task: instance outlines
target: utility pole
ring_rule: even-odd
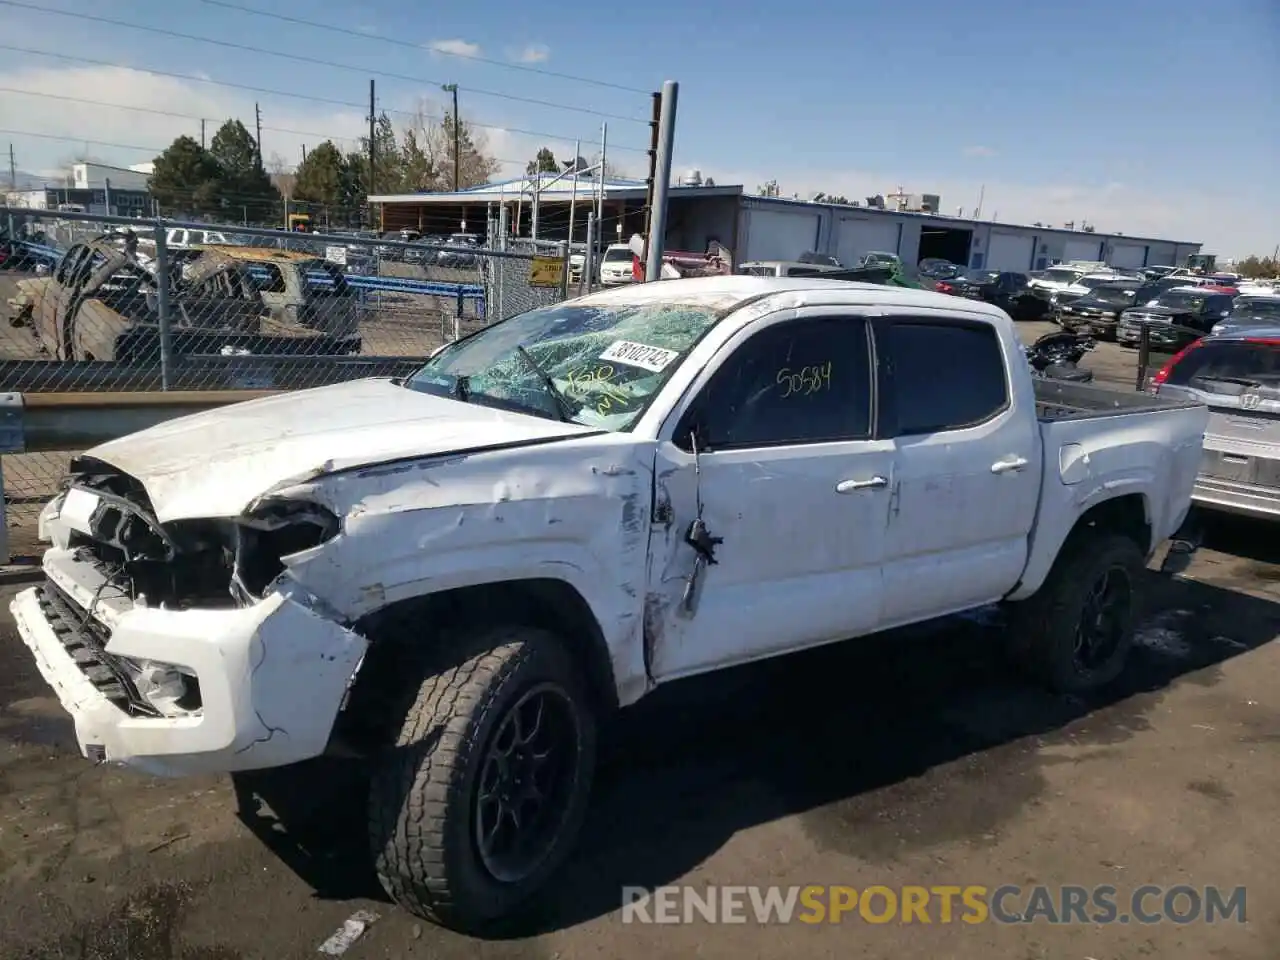
[[[206,148],[206,119],[201,119],[201,145],[202,149]]]
[[[652,95],[651,143],[648,152],[649,163],[646,181],[645,211],[646,215],[645,232],[641,262],[647,264],[650,238],[653,232],[654,188],[656,178],[657,160],[662,102],[662,94],[655,91]]]
[[[257,164],[260,173],[263,169],[261,145],[261,116],[259,104],[255,101],[256,150]]]
[[[307,158],[307,151],[305,143],[301,145],[302,162],[305,163]]]
[[[9,168],[11,185],[11,189],[16,191],[17,187],[16,174],[16,162],[13,144],[9,143]]]
[[[674,142],[678,84],[673,81],[666,81],[663,85],[656,160],[654,177],[653,206],[650,220],[651,228],[645,267],[645,282],[660,280],[665,236],[667,210]]]
[[[442,85],[442,91],[452,94],[453,102],[452,122],[453,128],[453,189],[455,193],[459,190],[460,180],[460,121],[458,113],[458,87],[456,83]]]
[[[375,80],[371,78],[369,90],[369,114],[368,159],[369,172],[368,181],[368,192],[370,196],[376,193],[375,186],[376,181],[375,172],[376,157],[375,138],[376,108],[376,95]]]

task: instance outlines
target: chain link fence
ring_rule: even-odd
[[[469,334],[490,322],[563,299],[568,284],[547,265],[568,263],[563,247],[518,241],[473,248],[412,244],[353,234],[304,234],[220,225],[0,208],[0,315],[0,391],[31,393],[102,391],[298,389],[359,377],[401,375],[444,343]],[[1,457],[8,525],[32,522],[66,470],[68,454],[23,454]]]

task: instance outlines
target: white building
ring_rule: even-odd
[[[851,266],[870,251],[894,253],[910,264],[926,258],[940,258],[969,267],[1022,272],[1041,270],[1053,263],[1068,260],[1104,261],[1121,268],[1184,264],[1187,256],[1200,252],[1201,243],[945,216],[936,212],[916,212],[750,195],[739,185],[709,186],[705,179],[700,186],[673,185],[669,193],[667,249],[701,252],[714,240],[731,250],[735,261],[793,260],[806,251],[828,254]],[[454,192],[370,196],[369,201],[380,208],[384,231],[410,227],[425,232],[455,232],[460,222],[484,225],[487,215],[506,205],[509,225],[519,236],[529,234],[532,181],[517,179]],[[614,243],[645,229],[644,181],[616,179],[603,183],[604,240]],[[574,184],[562,179],[539,190],[539,238],[559,240],[568,236],[569,208]],[[577,184],[573,241],[585,240],[587,209],[600,192],[598,183],[583,179]]]
[[[147,191],[149,187],[149,171],[145,173],[131,168],[124,168],[89,162],[72,163],[71,170],[71,188],[79,190],[103,190],[108,186],[114,191]]]

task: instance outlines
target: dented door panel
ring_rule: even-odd
[[[889,502],[888,488],[873,484],[876,477],[891,481],[894,461],[893,441],[852,441],[701,454],[696,475],[693,456],[668,443],[660,444],[655,461],[655,520],[650,538],[649,587],[646,605],[647,660],[654,680],[661,681],[874,631],[881,621],[881,559]],[[699,494],[708,534],[724,539],[713,551],[715,562],[701,567],[691,606],[686,595],[699,553],[685,538],[698,513]],[[867,486],[837,493],[839,485],[861,479]]]

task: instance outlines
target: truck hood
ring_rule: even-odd
[[[257,498],[277,488],[332,472],[401,459],[533,443],[598,433],[594,428],[485,407],[421,393],[382,379],[367,379],[258,399],[172,420],[88,450],[85,455],[104,462],[139,480],[147,491],[157,520],[236,517]]]

